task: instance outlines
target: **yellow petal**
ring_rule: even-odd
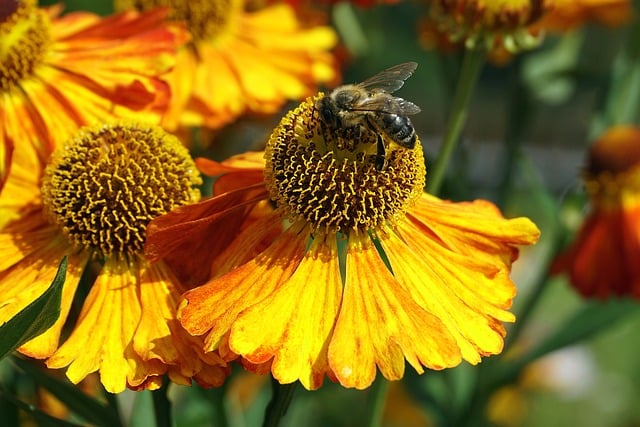
[[[481,355],[496,354],[502,350],[504,329],[496,319],[482,311],[483,305],[476,307],[484,294],[496,291],[509,298],[503,304],[510,305],[510,298],[515,292],[515,287],[506,276],[496,276],[494,280],[487,280],[482,273],[477,273],[471,270],[464,270],[464,265],[447,265],[450,257],[446,248],[434,246],[432,251],[419,255],[392,233],[379,240],[388,258],[396,278],[419,304],[440,319],[455,338],[462,352],[463,358],[473,364],[478,363]],[[507,314],[501,314],[502,319],[511,320]]]
[[[361,389],[368,387],[376,376],[376,364],[386,379],[393,380],[403,378],[405,358],[420,374],[423,366],[433,369],[441,369],[458,365],[461,360],[460,353],[455,341],[439,319],[416,304],[411,295],[403,289],[387,268],[371,242],[359,245],[350,239],[347,257],[346,276],[342,305],[329,348],[329,362],[338,380],[343,386]]]
[[[330,238],[326,241],[315,239],[298,268],[291,277],[266,298],[257,304],[240,313],[232,327],[229,343],[232,350],[253,363],[262,363],[274,358],[271,369],[274,377],[282,383],[290,383],[299,380],[305,388],[312,390],[321,386],[325,375],[329,370],[326,352],[330,335],[339,309],[342,287],[339,269],[337,247],[335,238]]]
[[[193,335],[207,334],[205,341],[205,349],[209,352],[218,346],[222,337],[228,332],[239,313],[270,295],[278,284],[289,278],[298,265],[304,254],[308,233],[294,226],[276,240],[266,250],[250,261],[230,272],[184,294],[184,299],[179,310],[179,318],[186,330]]]
[[[135,386],[140,385],[148,376],[164,373],[155,371],[158,369],[150,364],[145,365],[133,348],[132,339],[141,315],[140,303],[138,297],[136,272],[124,263],[109,259],[93,285],[85,301],[78,320],[71,334],[54,355],[48,359],[47,366],[51,368],[60,368],[68,366],[67,377],[76,384],[92,372],[99,371],[101,380],[106,390],[112,393],[122,392],[128,384]]]

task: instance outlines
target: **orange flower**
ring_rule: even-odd
[[[159,6],[171,6],[173,19],[186,22],[192,36],[192,44],[180,51],[178,60],[170,78],[172,90],[171,108],[164,122],[165,127],[173,129],[179,126],[204,126],[218,128],[246,113],[273,113],[279,110],[286,101],[301,99],[314,91],[317,84],[335,81],[337,76],[332,55],[327,51],[337,43],[337,37],[329,27],[320,26],[308,29],[301,28],[292,9],[286,5],[276,5],[252,12],[244,11],[244,0],[115,0],[116,7],[122,10],[132,8],[148,9]]]
[[[538,22],[537,26],[544,29],[557,32],[563,32],[580,26],[589,21],[613,27],[619,26],[627,22],[631,19],[633,11],[630,0],[554,0],[554,7]]]
[[[94,14],[78,12],[59,17],[60,8],[38,9],[34,0],[17,0],[3,3],[9,8],[0,18],[0,118],[2,122],[0,133],[0,189],[4,183],[11,166],[13,144],[32,144],[43,160],[80,126],[123,116],[140,120],[159,122],[159,113],[167,106],[169,87],[159,77],[173,65],[175,49],[186,40],[187,34],[175,26],[163,23],[165,12],[160,11],[144,14],[130,12],[102,19]]]
[[[228,360],[240,355],[247,368],[261,372],[266,366],[281,384],[299,380],[308,390],[320,387],[326,374],[346,387],[365,388],[375,379],[377,366],[386,379],[402,378],[406,360],[418,372],[455,366],[463,359],[475,364],[484,356],[501,352],[505,331],[501,322],[515,320],[509,309],[516,289],[509,278],[510,265],[518,253],[515,245],[535,243],[540,232],[527,218],[505,220],[490,202],[451,203],[423,193],[425,170],[420,141],[412,150],[401,147],[382,135],[386,147],[382,163],[376,148],[379,134],[370,131],[356,135],[328,132],[320,121],[315,98],[309,98],[282,120],[267,144],[265,166],[242,169],[235,158],[223,164],[200,161],[205,170],[226,173],[216,182],[215,197],[194,205],[184,206],[151,222],[145,252],[152,258],[190,257],[210,267],[214,278],[185,294],[179,313],[182,324],[192,335],[204,337],[206,352],[218,349]],[[241,177],[243,187],[228,185]],[[230,243],[220,249],[217,238]]]
[[[567,252],[557,259],[552,269],[553,272],[567,271],[572,284],[583,296],[604,298],[614,295],[640,297],[640,266],[637,261],[640,254],[640,128],[622,126],[612,128],[603,134],[591,147],[585,177],[586,190],[590,197],[592,210],[585,220],[575,242]]]
[[[429,1],[429,18],[433,20],[438,31],[447,34],[451,41],[463,43],[465,47],[470,49],[484,48],[490,51],[504,49],[512,53],[537,46],[540,41],[540,33],[532,29],[532,25],[548,12],[554,0],[464,0],[460,1],[446,0]]]
[[[75,384],[97,370],[106,390],[115,394],[125,389],[158,388],[165,373],[176,383],[189,384],[192,377],[204,386],[220,385],[228,372],[216,353],[203,354],[201,341],[187,334],[176,319],[176,309],[183,287],[164,263],[149,264],[141,251],[147,224],[152,218],[183,204],[199,200],[199,191],[193,187],[202,183],[199,174],[187,151],[176,138],[154,127],[119,122],[115,124],[83,128],[71,140],[55,151],[46,169],[30,145],[16,147],[13,170],[0,197],[0,301],[0,323],[4,323],[39,296],[50,285],[62,256],[68,255],[68,270],[62,296],[61,316],[54,326],[19,349],[21,353],[38,358],[47,358],[49,368],[67,368],[67,376]],[[87,295],[69,334],[59,342],[74,299],[81,299],[81,295]]]

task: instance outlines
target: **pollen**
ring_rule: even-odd
[[[266,161],[265,179],[271,198],[283,215],[293,221],[303,220],[317,233],[328,233],[359,234],[374,230],[388,222],[396,222],[422,193],[425,182],[425,168],[421,145],[418,140],[414,148],[408,149],[396,144],[385,134],[381,134],[387,148],[384,168],[377,167],[376,141],[379,133],[375,131],[337,134],[324,127],[314,103],[324,94],[306,100],[298,107],[287,114],[272,134],[265,150]]]
[[[212,41],[222,34],[228,33],[233,23],[237,21],[235,17],[242,11],[243,1],[241,0],[126,0],[115,0],[117,10],[135,9],[140,10],[147,10],[159,7],[167,7],[171,9],[170,19],[185,23],[195,42],[203,40]]]
[[[173,136],[156,127],[126,122],[83,128],[66,144],[54,152],[43,178],[42,191],[44,210],[51,222],[58,225],[73,247],[82,250],[92,250],[99,256],[119,255],[128,256],[142,253],[147,224],[154,218],[168,212],[176,207],[198,201],[201,194],[196,187],[202,183],[199,173],[186,148]]]
[[[20,82],[32,75],[37,67],[43,60],[51,43],[50,28],[50,22],[44,10],[38,9],[34,1],[30,0],[9,0],[2,2],[2,10],[0,10],[0,92],[4,92],[18,86]]]

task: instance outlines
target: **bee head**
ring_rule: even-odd
[[[338,126],[339,122],[338,113],[338,109],[333,99],[329,96],[324,96],[317,101],[315,106],[319,113],[321,120],[328,126],[334,128]]]

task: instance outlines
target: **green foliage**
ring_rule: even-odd
[[[67,259],[65,256],[61,262],[55,277],[51,285],[44,293],[0,327],[0,360],[10,354],[23,344],[43,333],[53,325],[60,315],[60,307],[62,291],[66,275]]]

